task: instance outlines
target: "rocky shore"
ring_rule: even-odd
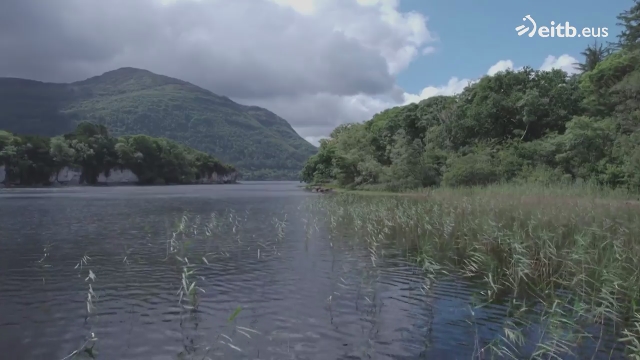
[[[306,190],[317,193],[329,193],[333,192],[333,189],[320,186],[309,186],[305,187]]]
[[[66,167],[50,175],[48,183],[38,184],[35,186],[74,186],[87,185],[83,178],[81,169],[77,168]],[[101,173],[98,177],[95,185],[136,185],[140,182],[138,178],[130,169],[113,169],[108,173]],[[239,176],[237,172],[219,175],[215,172],[209,176],[205,175],[190,184],[231,184],[236,183]],[[6,180],[6,172],[4,166],[0,166],[0,187],[24,187],[19,183],[8,183]]]

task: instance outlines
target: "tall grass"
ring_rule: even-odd
[[[508,303],[510,310],[504,325],[504,334],[490,344],[479,344],[475,356],[480,359],[489,353],[518,359],[522,357],[551,358],[569,355],[584,357],[584,351],[591,351],[590,357],[603,352],[613,353],[613,346],[604,344],[602,338],[612,332],[630,357],[640,357],[640,310],[637,305],[640,294],[640,206],[637,202],[622,200],[629,194],[573,185],[561,188],[502,186],[462,190],[444,189],[433,190],[418,197],[398,196],[363,196],[351,193],[342,193],[323,197],[316,205],[325,210],[332,228],[342,225],[350,227],[370,242],[374,261],[376,244],[382,241],[393,241],[411,249],[429,277],[435,279],[442,273],[455,273],[484,284],[479,295],[484,303],[500,301]],[[592,345],[585,350],[587,339]]]
[[[539,197],[550,196],[575,197],[582,199],[600,199],[605,198],[611,200],[616,199],[634,203],[640,200],[640,193],[631,191],[625,188],[613,188],[589,182],[556,183],[548,184],[537,182],[524,182],[520,183],[508,182],[508,183],[456,188],[448,187],[441,187],[410,189],[403,189],[390,191],[383,185],[363,185],[354,190],[347,190],[332,184],[326,184],[322,187],[352,194],[371,195],[381,195],[421,197],[434,195],[438,196],[449,195],[470,197],[478,194],[486,196],[490,194],[502,196],[514,196],[518,197],[525,196]]]

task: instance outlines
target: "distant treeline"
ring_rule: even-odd
[[[541,71],[525,68],[519,71],[507,71],[482,78],[454,96],[436,96],[420,102],[387,110],[376,115],[368,122],[342,125],[331,133],[330,138],[322,141],[319,152],[308,160],[302,172],[302,179],[309,183],[335,182],[344,187],[402,189],[443,185],[450,186],[467,186],[516,181],[545,183],[586,181],[613,187],[640,188],[640,35],[640,5],[637,0],[632,8],[617,17],[624,28],[615,44],[593,44],[583,52],[583,62],[575,65],[581,74],[569,76],[561,70]]]
[[[129,169],[138,177],[140,184],[168,183],[179,184],[193,183],[203,177],[213,174],[224,175],[235,171],[234,167],[222,163],[210,155],[184,146],[164,138],[155,138],[143,135],[112,137],[104,126],[83,122],[72,133],[52,138],[28,135],[16,135],[0,130],[0,166],[4,166],[6,174],[5,183],[25,185],[49,184],[51,175],[66,167],[81,169],[84,183],[95,184],[100,174],[107,174],[113,169]]]

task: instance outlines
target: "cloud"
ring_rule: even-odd
[[[560,69],[570,74],[575,74],[580,71],[575,67],[576,62],[578,64],[578,60],[568,54],[564,54],[557,58],[551,55],[547,56],[540,68],[542,70]]]
[[[436,52],[438,50],[435,47],[431,46],[427,46],[422,50],[422,54],[424,55],[428,55]]]
[[[316,146],[319,146],[320,144],[320,140],[329,138],[327,137],[329,136],[307,136],[303,138],[308,141],[310,143]]]
[[[404,104],[418,102],[427,98],[440,95],[451,95],[459,93],[467,86],[478,81],[478,79],[460,79],[456,77],[452,77],[445,86],[430,86],[422,89],[419,94],[404,93]],[[556,57],[552,55],[547,56],[538,70],[548,71],[554,69],[560,69],[570,74],[574,74],[578,72],[573,65],[578,61],[575,58],[567,54]],[[490,76],[494,75],[501,71],[510,70],[520,70],[522,67],[515,68],[512,60],[500,60],[489,68],[486,74]]]
[[[404,39],[411,30],[411,24],[390,24],[382,18],[388,11],[372,7],[342,6],[332,1],[317,8],[312,18],[295,10],[307,8],[297,3],[295,9],[279,5],[269,0],[251,1],[200,0],[159,1],[155,0],[59,0],[44,3],[39,0],[4,0],[9,2],[0,16],[3,34],[0,51],[3,55],[0,65],[4,75],[36,78],[51,81],[78,80],[123,66],[139,67],[189,81],[230,97],[260,97],[328,92],[340,95],[378,94],[394,87],[394,77],[389,71],[389,64],[400,66],[407,62],[407,50],[426,38],[419,36],[417,40]],[[334,31],[343,24],[344,31]],[[370,31],[377,31],[377,36],[373,38]]]
[[[430,46],[437,40],[427,27],[427,19],[419,13],[399,11],[398,0],[265,0],[243,1],[213,0],[4,0],[0,16],[0,76],[20,77],[53,82],[77,81],[121,67],[137,67],[185,80],[241,102],[265,106],[287,119],[306,137],[314,129],[323,129],[338,122],[360,120],[380,108],[380,98],[402,102],[402,92],[395,84],[395,75],[406,68],[417,56],[434,51]]]
[[[405,93],[404,96],[405,104],[416,102],[418,102],[424,99],[435,96],[448,95],[453,95],[461,92],[465,87],[474,82],[470,79],[460,79],[456,77],[452,77],[446,85],[440,86],[431,86],[423,88],[419,94],[413,94]]]
[[[265,107],[288,120],[301,136],[305,137],[310,136],[314,137],[327,135],[337,126],[341,124],[366,120],[376,113],[395,105],[401,104],[403,96],[394,100],[390,94],[377,97],[361,94],[350,96],[341,96],[325,93],[314,94],[297,96],[293,102],[291,97],[282,97],[262,99],[254,99],[249,102],[256,105]],[[240,99],[240,103],[250,101]]]
[[[487,75],[488,75],[492,76],[501,71],[510,70],[514,69],[514,65],[513,61],[509,60],[500,60],[495,64],[490,67],[487,73]]]
[[[428,29],[428,19],[420,13],[400,11],[399,0],[264,0],[242,1],[216,0],[62,0],[51,1],[30,0],[4,0],[0,16],[0,75],[58,82],[78,81],[120,67],[137,67],[188,81],[241,103],[262,106],[287,119],[300,135],[315,143],[341,123],[367,120],[374,114],[387,108],[437,95],[449,95],[461,92],[473,79],[454,77],[442,86],[428,86],[416,94],[409,94],[397,86],[395,76],[404,70],[417,58],[436,52],[437,36]],[[575,59],[563,54],[558,58],[551,56],[544,61],[543,68],[557,67],[567,70]],[[511,60],[501,60],[487,71],[491,74],[515,66]]]

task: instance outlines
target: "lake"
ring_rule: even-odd
[[[0,190],[0,351],[6,359],[61,359],[93,343],[97,359],[469,359],[481,340],[500,336],[505,308],[496,304],[473,310],[474,283],[452,276],[429,280],[410,258],[412,250],[384,243],[374,255],[367,243],[354,237],[351,228],[332,233],[323,214],[311,206],[325,195],[301,191],[297,182],[251,182],[231,185],[144,187],[91,187]]]

